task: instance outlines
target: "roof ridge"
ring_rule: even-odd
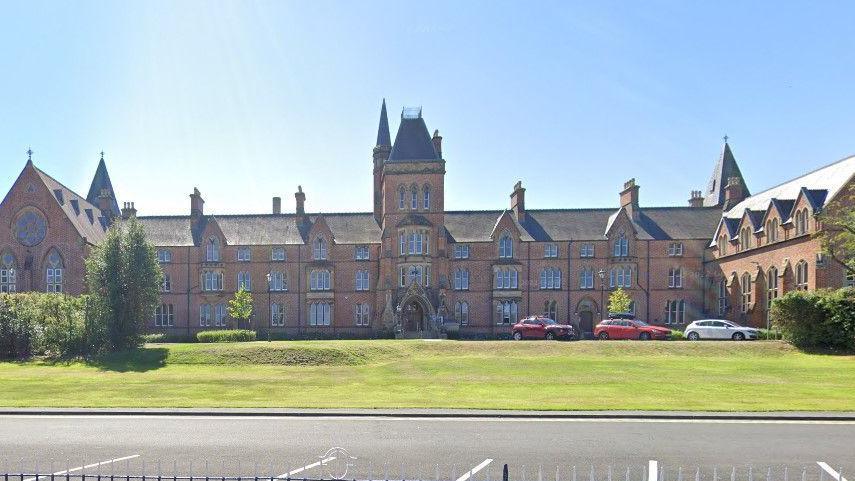
[[[789,183],[805,177],[848,160],[855,158],[855,154],[852,154],[835,161],[816,168],[799,176],[788,179],[754,194],[748,196],[747,198],[759,196],[767,192]],[[795,199],[779,198],[779,200],[793,200]],[[828,190],[826,189],[818,189],[821,190]]]

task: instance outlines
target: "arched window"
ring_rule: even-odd
[[[808,233],[808,213],[807,209],[802,209],[796,213],[795,221],[796,235],[803,235]]]
[[[418,188],[415,184],[411,188],[411,206],[410,206],[412,210],[417,210],[418,208],[419,197],[418,192]]]
[[[220,262],[220,244],[219,239],[213,237],[208,240],[206,247],[206,262]]]
[[[287,284],[287,280],[284,272],[280,271],[272,271],[268,274],[269,286],[269,291],[285,291],[288,289]]]
[[[561,289],[561,273],[560,269],[548,267],[541,271],[540,278],[540,289]]]
[[[403,186],[399,187],[398,196],[398,201],[399,209],[401,210],[405,209],[406,195],[406,191],[405,189]]]
[[[767,314],[767,320],[769,319],[769,315],[773,301],[779,297],[778,284],[778,271],[776,267],[772,266],[767,270],[767,281],[766,285],[767,289],[767,300],[766,304]]]
[[[721,279],[718,286],[718,311],[719,315],[724,315],[727,310],[728,301],[727,292],[727,284],[726,279]]]
[[[752,279],[750,273],[745,272],[742,276],[741,281],[741,310],[743,313],[747,313],[751,306],[752,298]]]
[[[454,273],[454,279],[453,284],[455,290],[469,290],[469,270],[457,268]]]
[[[513,258],[513,241],[510,235],[505,234],[500,238],[499,245],[499,258]]]
[[[309,323],[312,326],[329,326],[331,323],[331,304],[327,302],[317,302],[310,304]]]
[[[17,276],[15,256],[10,252],[5,252],[0,257],[0,293],[11,293],[16,292]]]
[[[723,235],[719,237],[718,245],[717,245],[719,253],[719,256],[723,256],[727,255],[727,236]]]
[[[464,301],[458,301],[455,305],[455,310],[454,312],[455,318],[461,326],[468,325],[469,321],[469,306],[468,302]]]
[[[798,262],[796,269],[796,290],[808,290],[808,263],[803,260]]]
[[[740,231],[739,239],[740,251],[745,251],[751,247],[750,237],[751,239],[751,230],[746,227]]]
[[[327,260],[327,243],[323,237],[318,237],[313,244],[313,260]]]
[[[281,327],[285,326],[286,315],[285,306],[286,305],[273,302],[275,303],[271,304],[271,319],[270,323],[272,327]]]
[[[242,289],[246,291],[251,291],[251,275],[249,271],[239,271],[237,278],[237,284],[238,290]]]
[[[779,224],[777,219],[772,219],[767,222],[765,228],[766,235],[766,239],[767,245],[778,241],[778,228]]]
[[[330,271],[323,269],[318,270],[312,270],[310,274],[310,290],[317,291],[331,290],[330,275]]]
[[[613,257],[628,257],[628,240],[624,233],[620,233],[617,239],[615,240],[613,248]]]
[[[513,300],[498,301],[496,305],[497,309],[497,323],[502,324],[515,324],[518,320],[519,311],[518,301]]]
[[[431,191],[430,186],[426,184],[423,188],[423,208],[424,210],[428,210],[430,209],[431,199]]]
[[[543,315],[549,319],[556,320],[557,314],[557,302],[553,300],[551,301],[545,301]]]
[[[202,273],[202,289],[205,291],[223,291],[223,272],[218,270],[204,270]]]
[[[45,277],[46,275],[46,292],[54,292],[59,293],[63,292],[63,279],[64,265],[62,257],[57,249],[53,248],[49,253],[46,260]]]

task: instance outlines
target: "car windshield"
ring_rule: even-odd
[[[550,319],[544,319],[542,320],[545,324],[550,325],[554,325],[558,323],[554,320]]]
[[[634,320],[633,322],[640,326],[648,326],[649,324],[644,321],[638,320]]]

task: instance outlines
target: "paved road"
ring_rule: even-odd
[[[280,475],[294,471],[294,477],[325,477],[341,469],[342,454],[334,452],[328,466],[315,466],[295,472],[318,461],[330,447],[343,447],[356,459],[349,462],[348,477],[375,479],[436,479],[465,481],[467,470],[483,466],[473,477],[474,481],[501,479],[502,465],[508,462],[513,480],[537,481],[540,470],[544,481],[554,481],[557,472],[559,481],[572,481],[573,465],[579,481],[607,481],[610,465],[613,481],[646,481],[649,461],[655,459],[664,470],[665,481],[677,481],[680,466],[685,481],[692,481],[700,467],[700,481],[713,481],[713,468],[718,480],[727,481],[735,465],[737,481],[767,481],[768,468],[772,467],[772,481],[784,481],[784,466],[789,480],[800,481],[804,468],[807,481],[833,481],[816,463],[824,462],[855,481],[855,422],[686,421],[386,418],[145,416],[0,416],[0,470],[7,472],[33,471],[56,472],[102,461],[119,460],[101,465],[102,474],[156,474],[237,475]],[[99,468],[91,467],[84,470],[93,475]]]

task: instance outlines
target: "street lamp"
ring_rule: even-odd
[[[607,315],[605,310],[604,299],[604,289],[605,285],[604,281],[606,272],[602,268],[598,271],[598,275],[600,279],[601,293],[601,315]]]

